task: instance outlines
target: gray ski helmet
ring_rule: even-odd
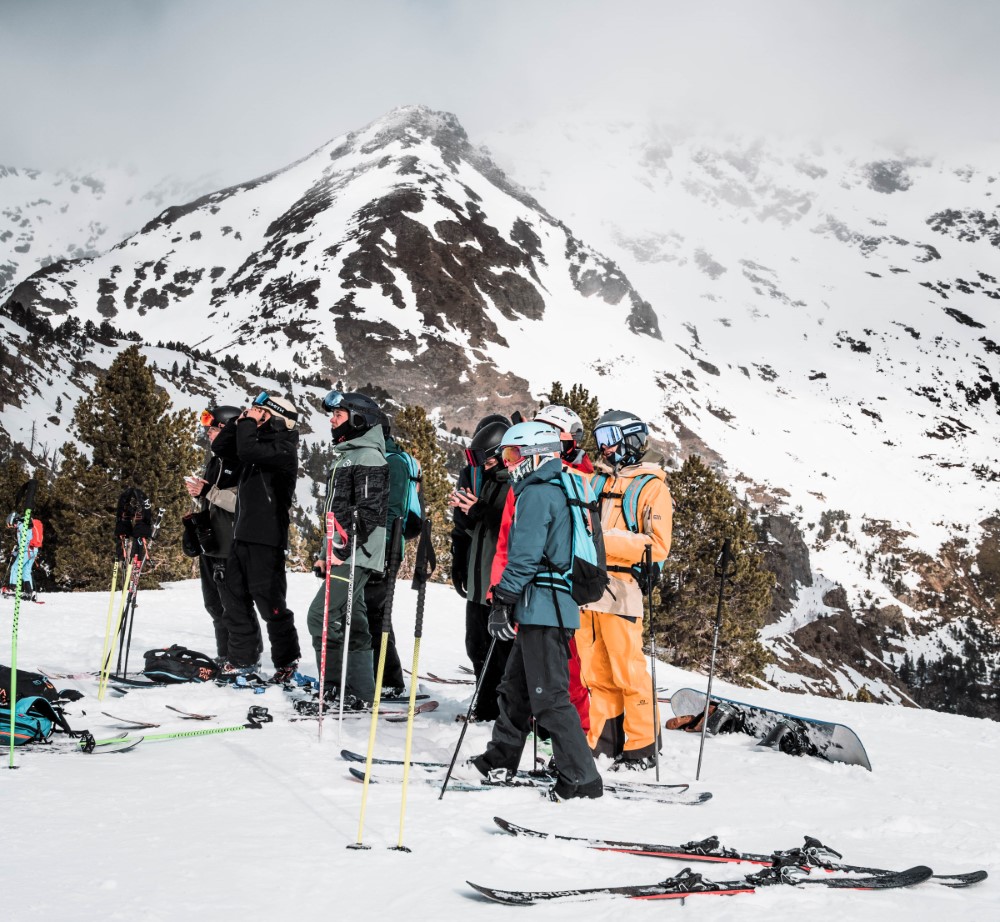
[[[209,408],[208,412],[211,416],[214,423],[223,426],[227,425],[236,419],[241,414],[241,409],[237,407],[229,405],[217,405]]]
[[[14,527],[18,522],[19,518],[17,512],[13,512],[9,514],[6,520],[7,527]]]
[[[502,438],[512,424],[506,417],[497,415],[481,421],[466,453],[468,463],[472,466],[482,466],[491,457],[497,457]]]
[[[603,455],[605,447],[618,446],[608,459],[616,464],[633,464],[638,462],[645,448],[648,434],[648,426],[634,414],[626,411],[610,410],[602,415],[594,425],[593,433],[599,449]]]
[[[358,392],[340,392],[335,390],[328,393],[323,401],[323,409],[331,413],[335,410],[343,410],[350,414],[346,425],[355,430],[367,430],[377,425],[381,426],[389,421],[374,400],[366,395]]]

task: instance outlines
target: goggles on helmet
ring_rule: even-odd
[[[518,446],[512,445],[502,447],[501,452],[501,458],[504,464],[508,467],[512,467],[517,465],[526,457]]]
[[[338,408],[342,408],[344,397],[343,393],[332,389],[324,398],[322,404],[325,411],[331,412]]]
[[[484,466],[487,460],[496,457],[496,449],[489,450],[475,449],[466,449],[465,452],[467,462],[470,466],[479,467]]]
[[[619,444],[624,440],[624,434],[622,428],[617,425],[603,425],[594,430],[595,439],[599,448],[601,449]]]
[[[200,421],[201,426],[212,427],[215,422],[213,415],[207,408],[201,412]]]
[[[267,410],[273,414],[277,415],[294,422],[298,420],[298,414],[292,410],[282,407],[273,401],[267,391],[262,391],[253,402],[253,406],[259,407]]]

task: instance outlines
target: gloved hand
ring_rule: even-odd
[[[326,561],[318,558],[313,564],[312,571],[315,576],[320,579],[325,579]]]
[[[513,641],[516,635],[511,618],[513,606],[495,600],[490,610],[488,625],[488,630],[491,636],[502,641]]]
[[[457,560],[454,554],[452,558],[451,580],[456,591],[463,599],[467,598],[467,588],[466,584],[467,566],[465,562]]]
[[[633,575],[639,587],[644,595],[647,594],[658,586],[660,577],[660,570],[657,565],[647,566],[646,562],[643,561],[631,568]]]

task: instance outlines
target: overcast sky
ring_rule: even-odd
[[[395,106],[418,103],[457,113],[472,138],[515,121],[592,108],[673,118],[702,118],[763,133],[786,129],[816,135],[847,132],[969,151],[1000,137],[1000,4],[987,0],[744,0],[740,2],[585,0],[169,0],[0,0],[0,41],[4,78],[0,131],[0,164],[37,167],[86,166],[112,159],[147,172],[190,176],[218,169],[231,182],[285,165],[345,131],[363,126]]]

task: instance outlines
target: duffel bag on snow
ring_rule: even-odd
[[[16,689],[18,700],[34,696],[39,696],[51,701],[57,700],[61,696],[49,679],[41,674],[18,669],[16,679]],[[8,707],[10,700],[11,676],[11,669],[7,666],[0,665],[0,706]]]
[[[19,699],[14,712],[14,745],[18,746],[32,742],[43,742],[51,736],[55,728],[59,727],[67,732],[71,732],[65,719],[49,701],[42,697],[33,696]],[[0,745],[9,747],[11,734],[11,712],[9,707],[1,707],[0,712]]]
[[[167,648],[151,650],[144,654],[145,666],[142,674],[154,681],[174,683],[211,681],[217,677],[219,670],[218,664],[210,657],[202,653],[174,644]]]

